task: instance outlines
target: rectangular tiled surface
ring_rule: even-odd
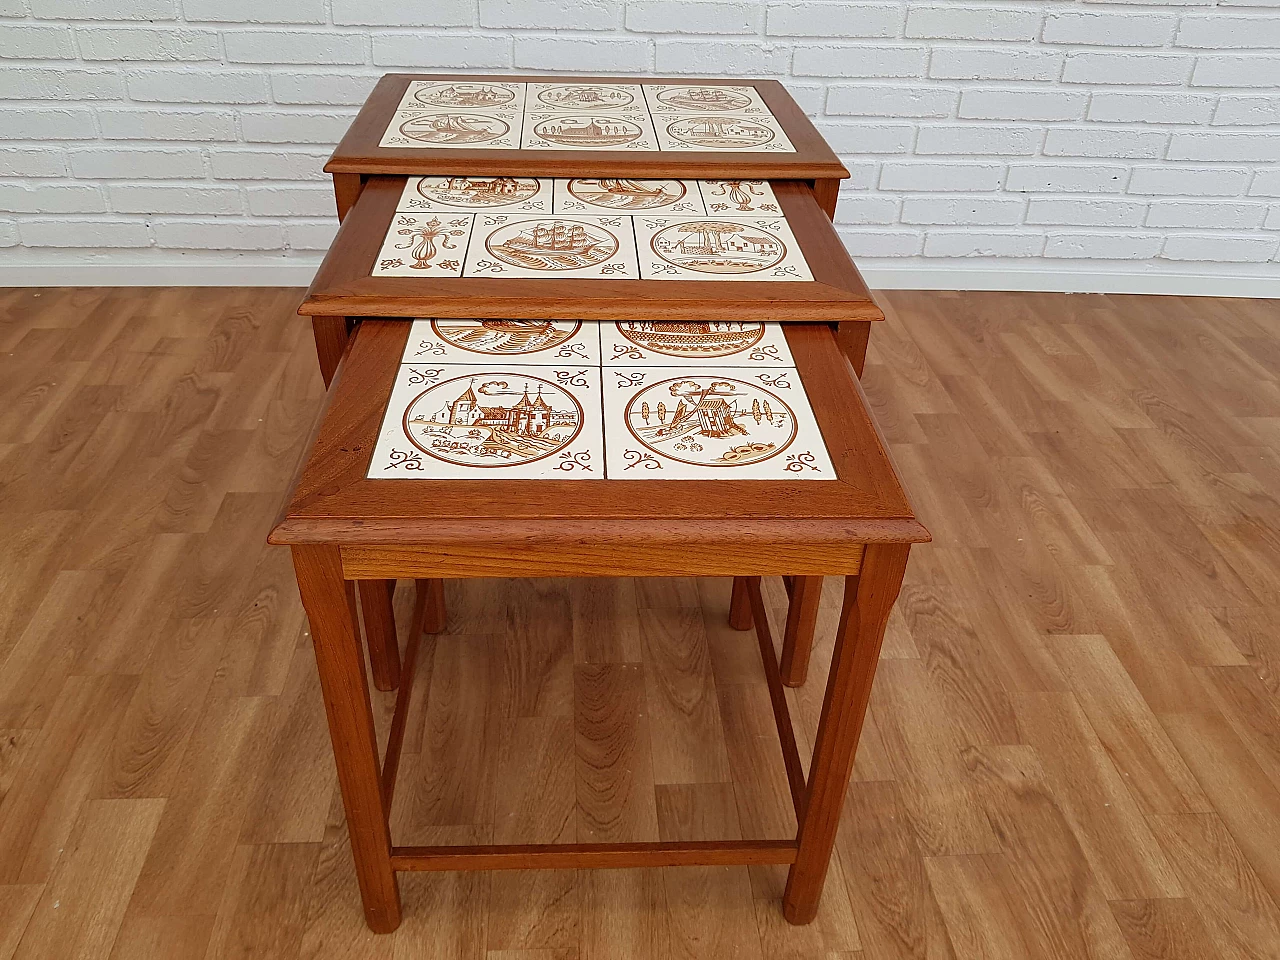
[[[754,87],[689,84],[475,82],[461,78],[456,81],[411,81],[379,145],[416,148],[633,151],[640,152],[796,152]]]
[[[727,479],[817,480],[837,478],[779,324],[470,320],[414,321],[369,470],[370,478],[462,479]]]
[[[586,178],[562,179],[457,176],[409,178],[373,270],[373,276],[481,276],[534,278],[563,277],[633,279],[770,280],[812,280],[812,275],[769,184],[760,180],[645,180]]]

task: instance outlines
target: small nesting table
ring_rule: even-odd
[[[817,910],[887,619],[900,587],[911,544],[930,539],[914,515],[869,413],[857,379],[829,326],[813,322],[785,325],[787,375],[731,372],[721,381],[687,370],[653,383],[670,390],[673,409],[627,406],[637,442],[610,440],[608,397],[600,407],[606,420],[599,448],[589,448],[586,406],[571,415],[557,391],[590,368],[573,357],[568,377],[521,373],[523,382],[490,374],[448,379],[436,368],[404,370],[410,324],[366,319],[345,348],[316,435],[269,541],[290,546],[313,639],[366,919],[374,932],[394,931],[401,919],[398,871],[758,864],[791,864],[783,908],[790,923],[808,923]],[[389,814],[412,689],[417,640],[423,630],[442,630],[430,585],[446,577],[733,576],[732,626],[757,632],[799,830],[795,837],[742,841],[431,847],[396,846],[390,832]],[[762,575],[844,576],[844,600],[821,717],[807,776],[798,754],[759,584]],[[351,583],[414,578],[421,588],[384,757],[379,754]],[[699,439],[725,462],[735,457],[796,463],[772,479],[655,479],[658,471],[692,454],[689,439]],[[558,466],[522,479],[441,472],[420,480],[424,460],[525,457],[529,470],[559,450]],[[776,399],[803,386],[817,442],[799,432],[800,404]],[[438,386],[444,401],[402,403],[395,389],[417,376],[425,398]],[[773,406],[756,406],[745,383],[750,375],[768,385]],[[593,381],[624,392],[644,385],[611,371]],[[807,657],[808,633],[785,643],[783,660]],[[385,671],[393,651],[372,649],[372,669]],[[820,466],[826,479],[807,479]]]

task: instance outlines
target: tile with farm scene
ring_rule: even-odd
[[[378,144],[385,147],[423,148],[499,149],[519,149],[522,120],[520,111],[508,114],[461,111],[424,111],[412,110],[396,112]]]
[[[700,279],[705,280],[808,281],[813,279],[803,254],[784,217],[764,218],[746,217],[736,218],[651,217],[638,216],[633,218],[641,279],[660,280]]]
[[[409,177],[396,208],[401,211],[475,212],[479,211],[520,212],[552,212],[553,180],[538,178],[491,176],[452,176],[448,177]]]
[[[606,367],[678,367],[715,365],[719,366],[772,368],[793,366],[794,362],[780,324],[745,321],[656,322],[650,321],[601,321],[600,326],[600,354]]]
[[[781,207],[768,181],[764,180],[701,180],[695,181],[700,189],[707,213],[713,215],[745,216],[753,214],[759,216],[781,216]]]
[[[621,114],[646,116],[649,111],[640,85],[633,83],[564,83],[528,82],[525,106],[527,111],[544,113],[555,112]]]
[[[556,179],[554,183],[555,209],[557,213],[575,212],[632,214],[646,212],[702,214],[706,212],[697,181],[673,179],[574,178],[570,179]]]
[[[599,365],[599,324],[591,321],[568,320],[451,319],[415,319],[402,359],[403,363],[478,363],[490,358],[500,358],[506,363],[560,366],[575,363]]]
[[[603,479],[605,474],[601,416],[599,368],[591,365],[539,366],[508,364],[498,360],[485,364],[401,364],[367,473],[371,479]]]
[[[772,115],[755,88],[748,85],[688,84],[645,84],[644,93],[650,112],[655,118],[660,115],[703,114]]]
[[[401,213],[394,214],[372,271],[372,276],[437,277],[458,277],[462,275],[462,267],[475,217],[470,214]]]
[[[651,151],[659,150],[653,127],[647,115],[616,113],[561,113],[527,113],[524,119],[522,145],[523,149],[554,150]]]
[[[796,152],[778,122],[770,115],[698,115],[654,116],[654,125],[660,148],[664,151],[711,152]]]
[[[399,106],[399,110],[443,110],[479,113],[521,113],[524,108],[526,83],[522,82],[490,81],[469,81],[465,77],[456,80],[438,81],[411,80]]]
[[[486,276],[509,278],[578,278],[639,279],[631,217],[598,217],[571,216],[539,217],[477,214],[473,238],[468,250],[464,275],[469,277]]]
[[[707,365],[676,370],[653,367],[606,368],[603,372],[605,435],[609,479],[675,479],[833,480],[837,478],[798,374],[794,367],[757,370]]]

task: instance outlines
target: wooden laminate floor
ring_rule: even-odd
[[[789,928],[780,916],[781,870],[717,868],[404,876],[405,924],[378,939],[361,922],[314,665],[286,551],[263,542],[322,396],[308,325],[293,315],[298,290],[120,290],[0,290],[0,958],[487,958],[493,960],[700,958],[1276,958],[1280,943],[1280,305],[1260,301],[1065,295],[894,293],[882,297],[891,318],[874,332],[866,389],[935,543],[916,549],[886,643],[822,912],[810,928]],[[394,819],[400,843],[782,836],[794,828],[754,640],[727,628],[728,581],[451,582],[449,632],[426,641]],[[802,752],[814,728],[825,671],[822,645],[808,686],[793,692]],[[832,628],[836,584],[830,581],[820,631]]]

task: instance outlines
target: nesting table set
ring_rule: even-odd
[[[375,932],[393,931],[401,919],[397,871],[790,863],[783,913],[795,924],[816,914],[882,638],[912,543],[926,541],[869,414],[859,383],[870,324],[882,317],[830,223],[843,166],[779,83],[773,81],[389,75],[378,84],[329,163],[342,226],[299,311],[311,317],[328,396],[313,442],[270,540],[291,546],[302,599],[309,617],[366,919]],[[388,821],[420,634],[444,629],[443,578],[550,577],[733,577],[730,624],[757,632],[799,829],[796,837],[765,840],[421,847],[394,845]],[[821,717],[807,777],[797,750],[782,686],[803,683],[824,575],[845,577],[844,600]],[[791,603],[778,659],[760,591],[761,576],[787,577]],[[401,578],[417,581],[417,606],[402,660],[391,612],[391,586]],[[384,757],[379,755],[364,659],[366,646],[375,686],[398,693]]]

